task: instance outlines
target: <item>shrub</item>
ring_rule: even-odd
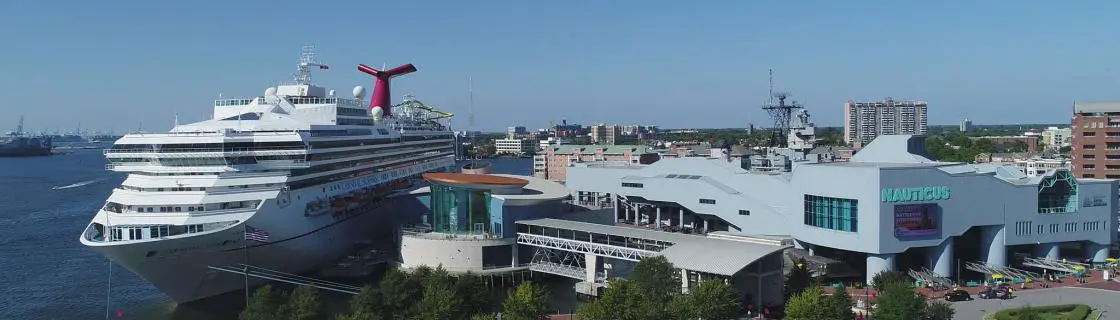
[[[1017,320],[1026,313],[1038,314],[1042,314],[1046,313],[1055,314],[1065,313],[1061,320],[1084,320],[1089,314],[1091,310],[1090,306],[1079,304],[1069,304],[1065,305],[1058,305],[1037,307],[1029,306],[1018,308],[1001,310],[993,314],[991,318],[997,320]]]
[[[1091,311],[1090,307],[1086,305],[1077,305],[1074,309],[1065,315],[1064,320],[1082,320],[1086,319],[1089,315]]]

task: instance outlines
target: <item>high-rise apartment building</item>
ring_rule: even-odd
[[[527,131],[526,127],[522,126],[515,126],[513,127],[508,127],[507,130],[507,138],[510,139],[518,138],[524,136],[527,132]]]
[[[927,131],[927,103],[923,101],[896,101],[888,96],[885,100],[865,102],[849,101],[845,103],[844,108],[845,125],[844,130],[845,142],[857,147],[862,147],[881,135],[924,135]]]
[[[600,124],[592,126],[590,132],[591,138],[594,143],[602,145],[614,145],[616,142],[616,137],[621,135],[621,126],[617,125]]]
[[[1073,108],[1071,145],[1072,161],[1072,171],[1076,177],[1120,179],[1120,102],[1075,102]]]

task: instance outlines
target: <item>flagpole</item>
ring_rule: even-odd
[[[248,239],[246,238],[248,225],[246,223],[243,228],[244,228],[243,237],[243,255],[244,261],[243,265],[244,284],[244,291],[246,308],[250,307],[249,306],[249,295],[248,276],[249,270],[247,245]]]

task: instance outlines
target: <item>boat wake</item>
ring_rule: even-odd
[[[104,179],[96,179],[92,180],[84,181],[64,186],[56,186],[52,187],[52,190],[59,190],[73,188],[80,187],[95,183],[100,181]]]

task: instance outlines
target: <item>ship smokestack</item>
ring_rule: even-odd
[[[373,115],[389,116],[391,113],[390,79],[402,75],[418,71],[413,64],[407,64],[386,70],[378,70],[363,64],[358,64],[358,70],[364,73],[374,76],[376,79],[370,104],[370,110]]]

